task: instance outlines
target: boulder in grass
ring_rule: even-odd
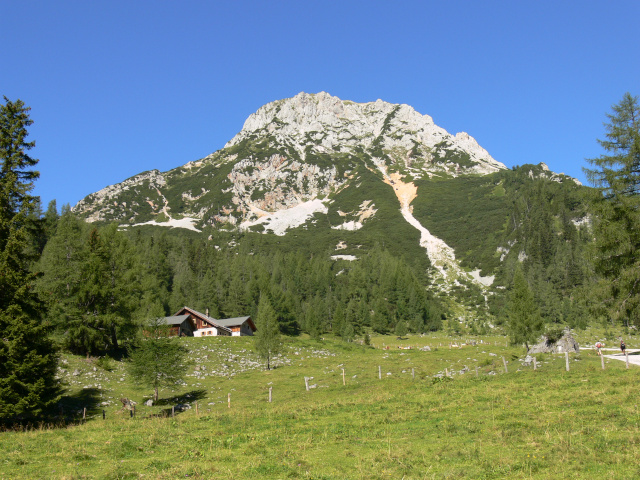
[[[120,401],[121,402],[123,406],[122,410],[133,410],[135,405],[138,403],[134,401],[127,398],[121,398]]]
[[[559,337],[552,332],[542,336],[541,341],[530,349],[528,355],[540,353],[563,353],[567,352],[572,353],[579,353],[579,346],[577,342],[570,333],[570,329],[566,328]]]

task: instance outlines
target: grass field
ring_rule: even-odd
[[[584,349],[570,358],[570,371],[566,372],[564,355],[540,355],[538,371],[520,364],[524,349],[505,346],[505,337],[473,337],[478,344],[449,349],[451,339],[441,334],[399,340],[394,337],[373,337],[374,348],[332,340],[287,339],[287,349],[274,370],[264,372],[252,351],[252,338],[184,338],[191,351],[192,372],[177,392],[161,391],[161,404],[149,407],[142,404],[153,393],[147,388],[138,388],[129,381],[121,361],[65,356],[61,375],[68,387],[68,396],[63,399],[64,415],[76,415],[88,406],[88,421],[65,426],[1,432],[0,478],[122,479],[127,478],[307,478],[311,479],[446,478],[638,478],[640,446],[638,399],[640,368],[611,360],[602,371],[599,357],[583,346],[600,338],[597,331],[584,331],[574,334]],[[135,418],[121,410],[120,396],[138,401]],[[176,403],[190,404],[191,408],[172,417],[163,417]],[[629,349],[640,343],[635,337],[625,337]],[[502,356],[508,361],[508,374],[504,370]],[[306,392],[304,376],[313,388]],[[415,349],[429,344],[431,351]],[[267,402],[271,386],[273,402]]]

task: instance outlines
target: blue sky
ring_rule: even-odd
[[[306,92],[324,92],[356,102],[381,100],[408,104],[450,132],[467,131],[495,158],[508,166],[545,162],[553,170],[583,179],[584,159],[601,154],[596,138],[603,138],[605,115],[626,91],[640,96],[640,36],[638,32],[640,1],[574,1],[306,1],[64,1],[0,0],[0,66],[0,94],[12,100],[19,98],[32,108],[30,138],[38,143],[31,153],[38,159],[41,176],[35,188],[45,207],[50,200],[73,205],[86,195],[153,167],[165,171],[222,148],[242,127],[246,117],[268,102]]]

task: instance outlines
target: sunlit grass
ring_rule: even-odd
[[[566,373],[564,356],[538,355],[539,370],[519,364],[525,350],[506,345],[504,337],[475,337],[476,346],[450,347],[451,338],[436,334],[399,340],[395,337],[373,337],[375,349],[331,340],[289,339],[287,345],[289,362],[271,371],[228,368],[226,376],[189,377],[179,392],[161,392],[162,399],[189,394],[198,398],[198,416],[192,399],[191,409],[168,418],[150,416],[171,408],[169,404],[150,407],[142,405],[143,396],[152,392],[130,384],[118,361],[111,372],[104,372],[96,402],[125,395],[139,402],[133,419],[115,403],[107,407],[94,405],[85,424],[0,433],[4,456],[0,461],[0,478],[313,478],[317,479],[372,478],[636,478],[640,473],[635,460],[640,452],[639,412],[635,401],[640,368],[626,369],[624,362],[610,361],[602,371],[599,358],[589,349],[571,355],[571,370]],[[188,339],[196,365],[205,366],[205,372],[222,370],[222,365],[250,357],[251,338],[219,339]],[[79,357],[67,357],[67,371],[84,370],[79,376],[85,382],[94,365]],[[305,390],[304,376],[312,377],[310,391]],[[508,361],[509,373],[504,373],[502,356]],[[273,403],[268,403],[268,387],[272,387]],[[73,385],[71,396],[83,389]],[[580,332],[585,338],[598,332]],[[431,351],[416,350],[429,344]],[[466,339],[453,339],[459,346]],[[632,349],[634,337],[626,342]],[[231,392],[231,409],[226,405]],[[445,368],[453,377],[444,377]]]

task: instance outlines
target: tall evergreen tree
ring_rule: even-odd
[[[38,267],[43,274],[38,280],[37,287],[40,297],[46,304],[49,317],[57,328],[63,335],[64,348],[71,351],[84,354],[103,346],[100,333],[89,325],[85,320],[79,297],[79,293],[85,282],[84,271],[88,253],[86,238],[88,234],[85,224],[71,212],[65,209],[65,213],[60,218],[54,235],[46,245]]]
[[[606,153],[597,158],[587,160],[593,167],[584,169],[590,182],[597,188],[597,194],[593,196],[591,204],[592,209],[596,251],[595,262],[596,272],[604,277],[600,290],[602,302],[608,314],[613,318],[640,325],[640,229],[640,105],[637,96],[626,93],[620,102],[612,107],[613,112],[607,115],[609,122],[605,124],[605,140],[597,140]]]
[[[267,296],[261,294],[256,321],[256,325],[257,329],[255,337],[255,348],[257,352],[267,363],[267,369],[270,370],[271,362],[274,356],[281,352],[282,344],[278,320],[275,312]]]
[[[92,228],[89,232],[87,226],[70,212],[66,212],[59,220],[56,234],[45,247],[40,265],[43,275],[37,285],[42,298],[48,303],[51,317],[55,319],[58,327],[64,333],[65,345],[70,351],[82,354],[88,354],[107,349],[117,349],[122,338],[133,338],[136,328],[135,313],[141,304],[142,297],[140,277],[142,268],[123,233],[117,231],[115,224],[102,229]]]
[[[507,326],[513,344],[521,345],[525,344],[528,352],[530,344],[541,334],[543,326],[543,322],[538,308],[523,272],[520,266],[518,266],[515,273],[512,288],[508,295],[507,304]]]
[[[28,257],[27,252],[33,252],[30,231],[33,227],[32,216],[40,199],[30,194],[39,173],[31,169],[39,161],[26,154],[36,143],[26,141],[27,129],[32,123],[28,113],[30,109],[21,101],[11,102],[4,96],[5,104],[0,107],[0,227],[0,418],[10,419],[41,415],[57,400],[58,386],[55,376],[57,361],[54,345],[48,337],[49,331],[48,323],[42,321],[42,305],[34,291],[35,275],[29,272],[28,267],[33,259]]]
[[[188,364],[185,360],[187,350],[177,338],[169,335],[169,328],[163,321],[163,308],[157,304],[149,313],[152,318],[147,321],[143,329],[143,335],[138,344],[129,349],[129,361],[127,365],[128,371],[136,381],[154,389],[154,401],[158,400],[160,387],[166,387],[174,390],[184,377],[188,368]]]

